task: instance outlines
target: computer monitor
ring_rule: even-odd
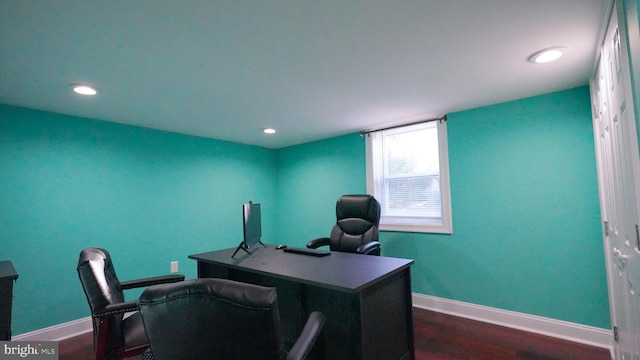
[[[251,200],[249,203],[242,205],[243,221],[243,240],[231,257],[234,257],[240,249],[252,256],[251,252],[249,250],[260,244],[264,246],[261,242],[262,231],[261,230],[261,208],[260,204],[253,203]]]
[[[244,243],[246,248],[249,249],[260,243],[261,237],[262,236],[261,229],[261,205],[250,202],[247,204],[243,204],[243,237]]]

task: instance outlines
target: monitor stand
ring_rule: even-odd
[[[241,250],[242,250],[248,254],[252,257],[254,256],[249,251],[246,245],[245,241],[241,241],[241,243],[240,243],[231,257],[232,258],[234,258],[238,251]],[[264,247],[267,247],[260,241],[257,242]]]

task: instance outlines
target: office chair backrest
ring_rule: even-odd
[[[122,289],[111,260],[110,254],[106,250],[98,248],[89,248],[81,251],[79,258],[77,269],[80,280],[91,309],[92,314],[105,309],[107,305],[124,302],[124,295]],[[122,347],[124,340],[123,332],[118,330],[122,328],[123,314],[112,316],[114,323],[109,329],[113,329],[107,338],[107,350],[110,351]],[[100,318],[93,317],[94,335],[94,343],[98,334],[96,330],[99,326]]]
[[[371,195],[344,195],[336,202],[336,215],[337,221],[332,230],[330,237],[330,249],[335,251],[354,252],[360,246],[371,241],[378,241],[379,233],[378,229],[380,218],[380,206],[377,200]]]
[[[271,288],[223,279],[207,278],[183,281],[182,283],[153,286],[146,289],[139,299],[140,310],[154,360],[194,359],[284,359],[287,354],[284,345],[279,315],[276,288]]]

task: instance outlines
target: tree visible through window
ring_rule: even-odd
[[[367,140],[367,180],[368,192],[374,195],[381,204],[382,210],[380,229],[385,230],[451,233],[451,220],[446,133],[446,121],[437,121],[369,133]]]

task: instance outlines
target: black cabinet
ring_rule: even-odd
[[[10,261],[0,261],[0,341],[11,341],[11,315],[12,311],[13,285],[14,281],[18,278],[18,274]]]

